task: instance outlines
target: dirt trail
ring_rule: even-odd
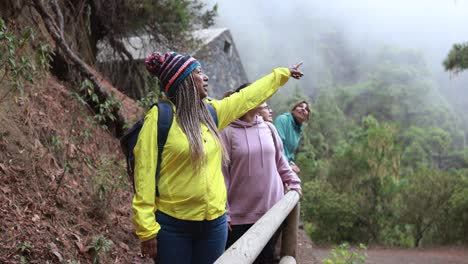
[[[373,264],[468,264],[468,247],[454,247],[441,247],[433,248],[413,249],[391,248],[371,248],[367,249],[368,259],[366,263]],[[303,264],[317,264],[322,263],[322,260],[328,257],[330,251],[330,247],[322,247],[314,246],[303,230],[300,230],[298,236],[298,243],[297,262]]]

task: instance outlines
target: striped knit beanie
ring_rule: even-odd
[[[161,91],[164,91],[169,98],[173,98],[179,86],[189,74],[202,64],[191,56],[184,56],[174,52],[169,52],[163,55],[161,52],[154,52],[146,58],[145,63],[147,69],[151,75],[158,77]]]

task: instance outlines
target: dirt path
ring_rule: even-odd
[[[468,247],[440,247],[436,248],[412,249],[388,248],[371,248],[367,250],[368,260],[366,263],[373,264],[468,264]],[[314,246],[303,230],[300,230],[299,235],[297,258],[298,263],[305,264],[317,264],[322,263],[322,260],[328,257],[330,251],[330,247],[320,247]]]

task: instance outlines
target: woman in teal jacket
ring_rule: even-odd
[[[158,108],[154,107],[147,113],[134,150],[135,162],[133,209],[133,220],[137,234],[141,241],[142,255],[154,258],[158,264],[175,263],[213,263],[224,251],[227,236],[226,207],[226,190],[221,169],[226,152],[222,146],[219,132],[230,123],[272,96],[291,77],[298,79],[303,75],[298,69],[299,65],[289,68],[277,68],[273,72],[257,81],[237,94],[219,101],[208,101],[216,111],[218,119],[218,126],[216,126],[204,102],[208,92],[208,77],[202,72],[200,62],[189,56],[183,56],[174,52],[163,54],[155,52],[145,60],[146,66],[150,73],[159,79],[160,87],[171,103],[175,114],[164,149],[158,185],[159,196],[156,196],[156,184],[155,177],[157,154],[157,131]]]
[[[309,119],[310,114],[310,110],[309,105],[305,100],[301,100],[296,103],[292,108],[291,112],[281,114],[275,119],[274,124],[283,143],[284,153],[291,167],[295,173],[299,173],[300,171],[299,167],[294,163],[294,157],[302,137],[302,124]]]

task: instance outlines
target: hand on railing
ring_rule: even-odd
[[[302,194],[302,190],[299,188],[290,188],[288,184],[289,183],[285,183],[284,185],[285,189],[285,193],[286,193],[292,190],[297,192],[299,194],[300,198],[301,201],[303,196]]]
[[[293,161],[289,161],[291,162],[289,164],[294,173],[299,174],[301,170],[300,169]]]

